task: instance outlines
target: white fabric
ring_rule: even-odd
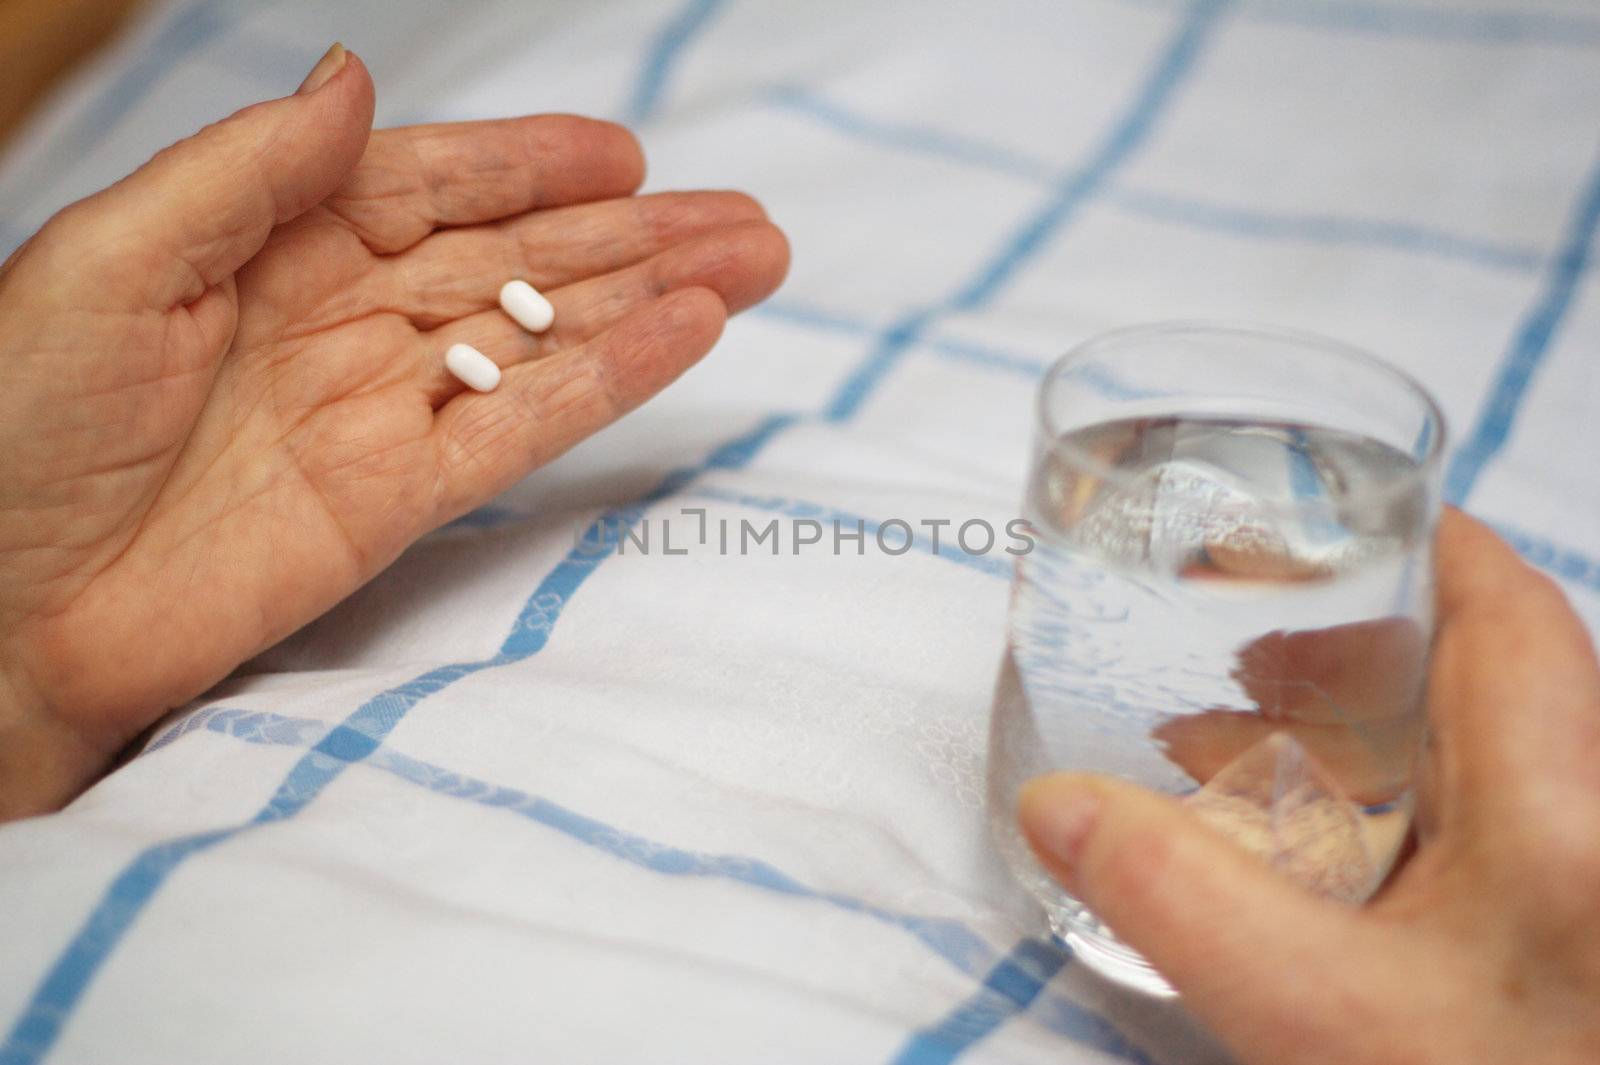
[[[732,324],[717,351],[659,399],[464,522],[432,534],[369,586],[173,720],[147,751],[57,816],[0,827],[0,1062],[302,1061],[1211,1062],[1223,1057],[1179,1008],[1117,994],[1039,943],[1040,923],[989,855],[981,802],[987,704],[1003,633],[1006,559],[855,550],[722,556],[715,523],[798,516],[1006,521],[1018,506],[1037,368],[1087,334],[1141,319],[1199,316],[1264,320],[1338,335],[1401,363],[1438,393],[1465,458],[1452,469],[1468,505],[1558,574],[1591,625],[1600,623],[1599,279],[1588,263],[1599,206],[1600,16],[1590,3],[1355,0],[886,2],[219,2],[165,4],[59,97],[0,167],[0,250],[9,250],[53,211],[234,106],[291,89],[332,38],[356,48],[376,73],[382,123],[571,109],[638,122],[652,162],[650,187],[733,186],[758,194],[794,240],[792,279],[771,305]],[[692,517],[673,520],[674,554],[573,557],[573,531],[651,494],[649,521],[704,506],[712,543],[691,543]]]

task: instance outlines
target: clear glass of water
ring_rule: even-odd
[[[1039,388],[1035,450],[1024,506],[1036,546],[1017,560],[1003,661],[992,708],[988,775],[989,816],[998,848],[1019,880],[1045,909],[1052,928],[1086,964],[1112,978],[1155,993],[1171,993],[1164,979],[1038,865],[1016,825],[1016,794],[1028,779],[1060,769],[1110,773],[1176,797],[1218,830],[1312,892],[1355,903],[1368,897],[1391,869],[1411,821],[1414,772],[1425,736],[1422,699],[1432,624],[1432,551],[1444,426],[1436,404],[1414,380],[1367,354],[1333,341],[1278,329],[1175,322],[1122,330],[1083,344],[1053,366]]]

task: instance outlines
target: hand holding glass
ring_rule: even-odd
[[[1044,906],[1053,929],[1088,965],[1114,978],[1157,993],[1169,990],[1160,976],[1042,870],[1016,828],[1016,793],[1028,779],[1057,769],[1106,772],[1176,796],[1217,829],[1312,891],[1355,903],[1371,895],[1393,864],[1410,822],[1414,770],[1424,736],[1422,699],[1432,621],[1432,548],[1443,424],[1434,402],[1412,380],[1367,355],[1322,338],[1261,328],[1177,324],[1124,330],[1087,343],[1054,365],[1041,386],[1037,443],[1024,508],[1037,544],[1016,563],[1006,657],[997,683],[990,736],[989,805],[998,847],[1021,882]]]

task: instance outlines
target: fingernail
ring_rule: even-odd
[[[348,53],[341,43],[335,42],[319,60],[297,90],[297,94],[304,95],[312,93],[325,84],[339,72],[345,64]]]
[[[1099,795],[1086,789],[1067,786],[1047,779],[1037,779],[1026,784],[1019,794],[1018,815],[1020,826],[1030,844],[1040,857],[1071,870],[1077,866],[1084,845],[1092,829],[1100,807]]]

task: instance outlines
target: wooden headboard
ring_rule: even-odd
[[[9,137],[55,84],[75,66],[112,38],[115,32],[145,0],[0,0],[0,143]]]

